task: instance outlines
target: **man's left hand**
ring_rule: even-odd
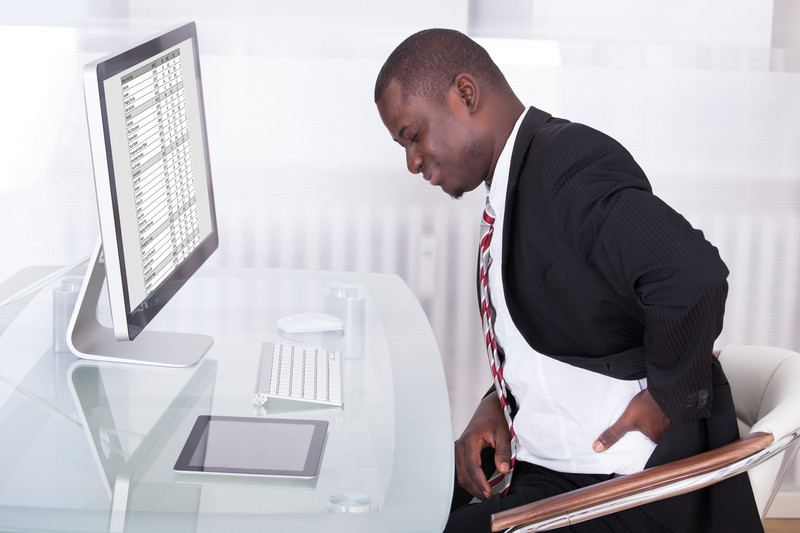
[[[634,396],[619,419],[598,438],[593,445],[594,452],[603,452],[613,445],[626,434],[631,431],[639,431],[657,444],[672,424],[646,388]]]

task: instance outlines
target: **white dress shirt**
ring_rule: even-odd
[[[591,447],[598,436],[618,419],[633,396],[646,386],[645,380],[635,381],[620,380],[573,366],[538,353],[528,345],[511,319],[504,296],[502,273],[502,234],[506,194],[509,177],[511,153],[523,116],[519,118],[499,158],[488,194],[488,199],[495,212],[495,233],[489,248],[491,263],[488,273],[490,296],[495,312],[495,337],[505,354],[503,366],[506,382],[518,405],[519,409],[514,419],[514,427],[519,440],[517,459],[563,472],[602,474],[626,474],[642,470],[656,444],[639,432],[630,432],[609,449],[598,454]]]

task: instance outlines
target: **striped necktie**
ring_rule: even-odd
[[[501,354],[495,341],[493,309],[490,300],[488,280],[488,270],[491,263],[489,248],[494,230],[493,226],[495,219],[494,212],[487,198],[486,207],[483,214],[481,225],[480,258],[480,275],[479,279],[481,316],[489,363],[492,373],[495,387],[509,427],[511,438],[511,470],[514,467],[517,448],[517,441],[514,429],[510,406],[507,400],[506,382],[503,377]],[[501,493],[506,494],[511,481],[511,471],[506,476],[498,472],[488,480],[494,494]]]

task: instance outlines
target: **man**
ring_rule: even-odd
[[[688,222],[653,195],[647,178],[628,152],[614,140],[591,128],[553,117],[537,108],[526,109],[484,49],[462,34],[451,30],[427,30],[409,37],[389,56],[377,79],[374,97],[382,120],[395,141],[405,149],[407,168],[456,198],[484,184],[488,192],[478,285],[489,357],[496,362],[495,390],[485,396],[455,447],[457,482],[447,531],[488,531],[492,513],[711,449],[738,438],[730,390],[711,348],[722,327],[728,273],[717,252]],[[575,525],[573,531],[762,531],[747,478],[739,476],[711,488]],[[502,474],[514,468],[509,487],[494,492],[487,477],[495,468]]]

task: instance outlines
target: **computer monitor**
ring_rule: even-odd
[[[68,331],[68,343],[73,353],[83,358],[186,367],[198,361],[214,341],[206,335],[144,330],[147,325],[217,248],[218,239],[205,120],[196,27],[193,22],[172,29],[87,65],[84,71],[84,89],[101,235],[91,260]],[[107,286],[113,329],[101,325],[96,316],[103,281]]]

